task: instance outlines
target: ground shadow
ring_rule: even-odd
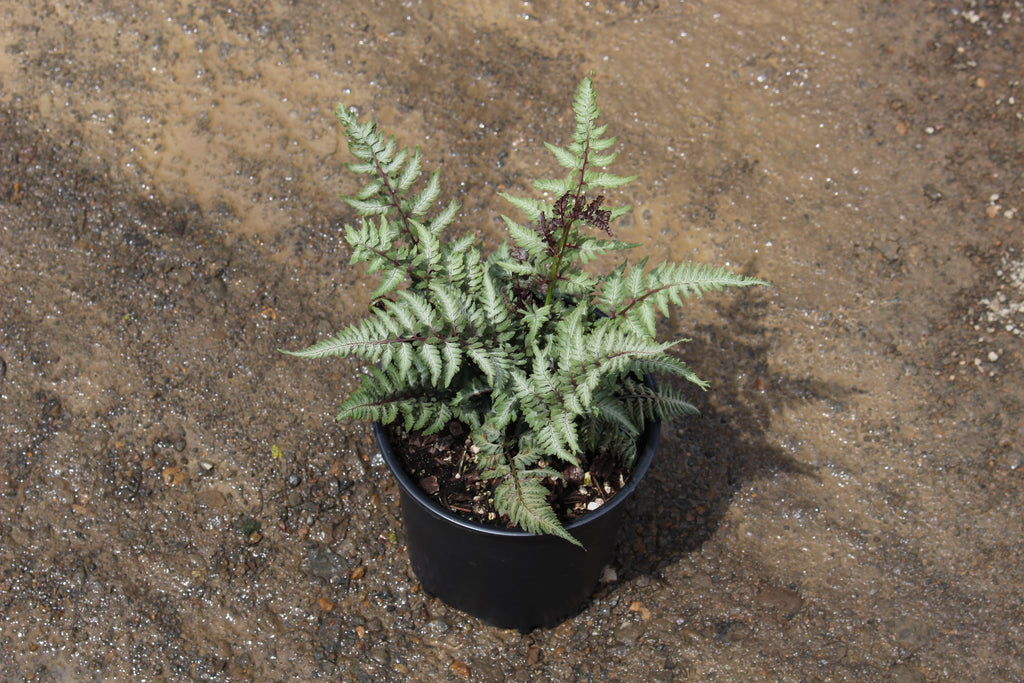
[[[680,385],[680,389],[691,395],[702,414],[700,418],[663,425],[658,454],[647,478],[627,513],[618,551],[619,567],[624,579],[636,574],[655,574],[701,546],[716,532],[736,493],[749,482],[780,472],[814,477],[814,468],[799,462],[768,440],[772,412],[784,405],[816,400],[841,400],[855,391],[808,378],[790,376],[768,366],[769,349],[779,332],[767,328],[765,321],[770,305],[769,296],[757,290],[743,290],[721,309],[717,320],[687,332],[693,339],[682,347],[682,355],[712,387],[707,393]]]

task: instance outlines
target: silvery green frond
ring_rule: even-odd
[[[467,427],[473,443],[473,465],[482,479],[495,480],[495,508],[527,531],[553,534],[574,543],[548,502],[547,479],[558,479],[564,463],[584,466],[600,450],[615,455],[628,470],[637,456],[637,437],[653,422],[697,413],[693,405],[670,385],[654,388],[637,380],[654,375],[674,375],[705,389],[706,385],[683,361],[668,352],[678,341],[658,341],[656,320],[688,298],[724,288],[767,284],[760,279],[701,264],[626,262],[599,276],[581,265],[637,246],[614,239],[610,225],[631,207],[606,205],[603,190],[615,190],[635,179],[608,171],[617,156],[615,140],[601,123],[592,80],[581,80],[573,101],[573,132],[566,145],[546,145],[564,176],[536,179],[534,187],[551,195],[546,198],[526,198],[500,192],[525,218],[525,222],[502,216],[509,238],[487,255],[472,231],[450,240],[441,233],[453,223],[460,204],[442,202],[440,173],[427,171],[420,149],[404,147],[344,106],[336,109],[354,161],[346,166],[364,182],[356,194],[343,198],[358,220],[343,230],[353,263],[363,263],[367,273],[380,275],[365,318],[304,349],[286,352],[303,358],[356,357],[370,365],[368,373],[340,406],[338,417],[401,424],[409,431],[438,432],[455,420]]]
[[[501,514],[507,514],[512,522],[526,531],[539,534],[550,534],[558,536],[576,545],[582,545],[565,530],[554,511],[546,501],[549,491],[537,479],[522,477],[517,479],[510,477],[501,483],[495,491],[495,507]]]
[[[662,263],[645,273],[647,258],[630,267],[621,266],[602,278],[600,291],[596,299],[596,305],[613,318],[626,317],[632,327],[653,336],[655,332],[654,311],[660,311],[667,316],[669,303],[681,305],[684,298],[695,296],[729,287],[746,287],[754,285],[768,285],[763,280],[738,274],[726,268],[703,264],[684,263],[680,264]]]
[[[626,379],[618,387],[618,398],[638,424],[648,423],[657,420],[669,420],[679,417],[699,414],[699,410],[681,393],[670,387],[653,388],[644,383]]]

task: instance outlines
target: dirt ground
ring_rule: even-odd
[[[1024,561],[1022,556],[1024,244],[1024,4],[1018,0],[686,1],[644,0],[433,2],[0,1],[0,679],[14,681],[314,680],[373,681],[1024,681]],[[465,204],[460,222],[491,245],[500,235],[501,187],[526,192],[531,178],[553,166],[540,142],[565,140],[574,83],[592,70],[609,130],[620,138],[619,174],[640,174],[618,234],[652,257],[728,263],[774,282],[774,289],[698,300],[663,324],[692,339],[682,354],[713,387],[698,400],[704,418],[665,427],[659,457],[630,513],[614,566],[586,611],[556,628],[524,635],[487,627],[423,595],[408,567],[396,496],[366,425],[333,422],[333,408],[361,370],[355,362],[304,363],[276,352],[309,344],[359,314],[373,285],[351,267],[337,230],[352,217],[336,196],[355,187],[331,110],[340,99],[377,119],[443,169],[446,193]]]

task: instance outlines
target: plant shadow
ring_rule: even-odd
[[[792,377],[769,368],[768,355],[777,332],[765,326],[770,298],[760,291],[748,290],[730,295],[730,303],[722,307],[716,321],[687,331],[693,340],[680,346],[684,356],[701,377],[712,384],[707,392],[694,391],[692,385],[676,387],[692,397],[702,416],[663,425],[658,452],[645,481],[627,509],[616,557],[622,579],[640,574],[657,575],[662,569],[701,547],[716,532],[736,493],[751,481],[781,473],[815,477],[814,468],[792,458],[768,439],[773,411],[780,407],[813,400],[841,399],[854,391],[809,378]]]

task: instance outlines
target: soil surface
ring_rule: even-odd
[[[13,681],[313,680],[376,681],[857,681],[1024,680],[1022,361],[1024,357],[1024,91],[1024,4],[1018,0],[679,2],[641,0],[434,2],[99,2],[27,0],[0,4],[0,677]],[[659,456],[630,511],[614,564],[588,608],[557,628],[525,634],[488,628],[423,594],[408,567],[395,490],[365,424],[333,422],[333,408],[363,370],[355,362],[305,363],[276,352],[310,344],[361,313],[375,284],[350,266],[338,229],[353,216],[336,198],[355,189],[332,110],[339,99],[374,117],[443,170],[446,195],[464,203],[460,221],[493,245],[501,232],[501,187],[526,194],[531,178],[554,167],[541,142],[563,142],[570,133],[572,89],[590,71],[621,154],[613,171],[640,176],[618,236],[642,244],[640,256],[728,264],[775,282],[773,290],[708,297],[664,321],[665,332],[693,338],[682,354],[713,388],[695,397],[704,418],[663,428]]]
[[[407,431],[396,422],[387,429],[390,446],[399,457],[402,467],[420,489],[441,508],[470,521],[506,528],[518,528],[505,513],[499,515],[494,505],[494,495],[499,478],[481,478],[480,472],[466,466],[474,461],[473,442],[469,435],[470,429],[456,420],[437,433],[426,435],[417,431]],[[612,451],[602,449],[592,455],[584,450],[581,462],[586,468],[564,462],[558,471],[559,477],[545,477],[542,482],[549,490],[547,501],[564,525],[596,509],[622,491],[632,473]]]

